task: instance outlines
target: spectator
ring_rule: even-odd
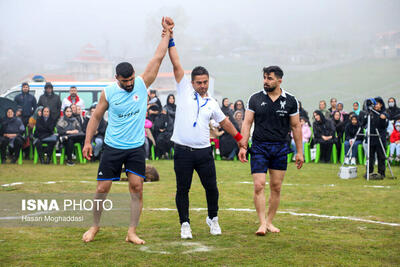
[[[175,119],[176,106],[175,103],[175,97],[173,94],[169,94],[167,98],[167,102],[164,108],[167,112],[169,122],[168,120],[168,124],[171,125],[172,125],[172,129],[173,131],[173,127]]]
[[[315,143],[320,144],[320,157],[323,162],[329,162],[330,160],[332,150],[332,146],[334,142],[335,138],[334,139],[335,131],[335,127],[332,121],[325,118],[321,111],[317,110],[313,113],[315,120],[313,124],[314,137]]]
[[[62,110],[63,110],[67,107],[71,106],[73,104],[80,106],[84,111],[85,107],[84,100],[78,97],[77,90],[76,86],[71,86],[69,92],[70,90],[70,95],[62,100]]]
[[[389,121],[390,120],[396,120],[400,119],[400,109],[397,105],[396,101],[394,97],[390,97],[388,100],[388,107],[387,112]]]
[[[19,106],[22,108],[22,121],[25,127],[26,126],[27,126],[29,118],[32,116],[37,107],[37,103],[36,99],[33,95],[29,94],[29,90],[30,88],[28,83],[23,83],[22,86],[21,93],[15,96],[14,100],[17,104]]]
[[[227,116],[232,116],[233,114],[230,108],[230,106],[229,99],[227,98],[223,98],[222,103],[221,109],[223,113]]]
[[[42,116],[43,106],[38,106],[35,111],[32,117],[29,118],[28,125],[27,127],[29,128],[30,132],[32,131],[36,124],[38,118]]]
[[[57,136],[54,133],[54,129],[56,122],[51,116],[51,111],[49,107],[44,107],[43,109],[42,116],[38,116],[36,123],[36,126],[34,134],[35,139],[33,143],[38,151],[39,159],[41,164],[49,164],[53,150],[57,140]],[[43,147],[42,144],[47,144],[47,147]],[[45,152],[48,155],[45,161]]]
[[[342,102],[338,102],[337,105],[337,111],[339,111],[341,116],[341,120],[344,121],[348,121],[349,116],[348,113],[347,114],[344,110],[344,104]]]
[[[375,112],[370,112],[371,116],[370,131],[371,134],[376,134],[376,131],[378,131],[380,136],[379,137],[375,136],[370,137],[369,151],[370,155],[369,166],[369,173],[373,172],[375,161],[375,154],[377,154],[378,164],[378,170],[379,178],[385,178],[385,160],[386,158],[385,153],[382,149],[379,139],[380,138],[382,143],[385,148],[386,146],[386,129],[388,125],[387,115],[385,111],[385,105],[383,100],[380,96],[375,98],[376,103],[374,107]],[[367,174],[363,175],[366,179]]]
[[[56,94],[54,94],[53,87],[53,86],[50,82],[46,82],[45,86],[44,87],[44,94],[39,97],[38,105],[41,106],[45,107],[45,106],[49,107],[49,108],[51,112],[50,116],[54,121],[58,121],[61,111],[61,103],[60,96]]]
[[[169,154],[170,151],[174,143],[170,140],[172,136],[174,125],[170,123],[166,109],[163,109],[160,115],[159,115],[154,123],[154,131],[156,134],[155,138],[157,145],[155,151],[156,153],[156,157],[162,158],[163,157],[168,158]]]
[[[329,115],[329,119],[331,117],[334,111],[336,111],[337,100],[336,98],[332,98],[331,97],[330,102],[331,107],[328,109],[330,113]]]
[[[335,134],[334,143],[336,144],[337,152],[338,156],[340,156],[341,150],[341,145],[343,141],[343,136],[345,129],[346,123],[341,117],[341,115],[339,111],[335,111],[333,114],[333,121],[335,128]]]
[[[353,103],[353,111],[358,117],[360,114],[361,110],[361,106],[359,102],[357,101]]]
[[[319,105],[319,109],[323,114],[325,117],[329,117],[330,116],[330,112],[327,108],[326,105],[326,101],[324,100],[320,100]]]
[[[238,111],[238,110],[242,112],[243,116],[243,120],[244,118],[245,111],[244,102],[241,100],[237,100],[234,105],[234,112]]]
[[[311,136],[311,130],[308,124],[308,123],[304,117],[300,117],[300,121],[302,129],[302,136],[303,152],[304,150],[304,144],[308,142]],[[297,150],[294,139],[293,138],[293,132],[291,132],[292,141],[291,142],[293,152],[294,150],[293,157],[294,158],[295,158],[297,151]]]
[[[67,166],[72,166],[75,164],[72,160],[72,154],[74,147],[74,143],[81,143],[84,141],[85,135],[80,127],[79,123],[76,118],[73,117],[71,107],[68,106],[63,109],[64,116],[60,118],[56,125],[60,138],[60,142],[65,148],[67,156]]]
[[[229,133],[225,132],[220,136],[220,150],[221,156],[229,160],[233,160],[236,155],[237,154],[239,149],[238,148],[236,140],[229,134]],[[239,126],[236,121],[233,117],[232,113],[230,117],[229,115],[229,119],[232,123],[237,131],[240,131]]]
[[[302,105],[301,101],[298,101],[299,107],[299,116],[305,118],[305,119],[308,123],[309,119],[308,113],[302,106]]]
[[[25,154],[25,159],[29,159],[29,148],[33,141],[33,130],[36,124],[37,119],[42,116],[42,112],[43,108],[42,106],[38,106],[35,111],[32,117],[30,117],[28,121],[28,125],[26,127],[27,135],[25,139],[25,142],[23,146],[23,151]]]
[[[18,118],[22,121],[22,107],[18,106],[18,107],[15,113],[15,116]]]
[[[81,129],[85,129],[83,127],[85,117],[84,119],[84,117],[82,113],[82,111],[81,107],[74,104],[73,104],[70,106],[72,110],[73,116],[74,117],[76,118],[80,125]]]
[[[344,164],[347,164],[356,165],[356,159],[358,152],[358,145],[363,143],[362,142],[362,136],[356,136],[357,133],[361,126],[358,120],[358,117],[359,116],[355,115],[351,117],[351,123],[347,124],[345,128],[345,143],[344,141],[345,149],[345,157]],[[348,156],[348,151],[352,145],[352,149],[350,154]]]
[[[1,126],[3,138],[0,146],[1,150],[2,163],[6,163],[6,159],[7,147],[9,147],[10,154],[12,155],[11,163],[16,163],[21,149],[24,142],[24,138],[22,136],[25,131],[25,127],[20,119],[14,116],[14,112],[12,108],[8,108],[6,111],[6,117],[3,121]]]
[[[229,103],[229,108],[232,113],[234,112],[234,103]]]
[[[400,162],[400,120],[396,121],[394,126],[395,126],[391,135],[390,136],[390,155],[389,159],[391,163],[392,162],[394,158],[394,152],[396,152],[396,156],[395,160],[396,162]]]
[[[216,155],[220,155],[220,148],[219,137],[224,134],[224,131],[222,129],[220,132],[219,127],[220,127],[218,123],[214,120],[212,119],[209,124],[210,130],[210,142],[214,142],[215,149],[215,153]]]
[[[244,115],[243,117],[243,112],[240,110],[236,110],[238,111],[235,111],[233,116],[238,126],[239,131],[239,133],[242,127],[243,119]]]
[[[160,101],[156,94],[157,94],[157,91],[152,89],[148,91],[150,92],[149,93],[148,107],[147,109],[149,113],[149,118],[154,124],[156,117],[160,114],[162,110],[162,106]]]
[[[146,114],[145,125],[145,145],[146,159],[148,159],[150,155],[150,145],[149,141],[151,141],[154,147],[156,147],[156,143],[152,134],[150,130],[152,128],[153,124],[147,117],[148,117],[148,113]]]
[[[100,121],[99,125],[93,137],[91,142],[93,150],[93,156],[90,160],[95,161],[100,158],[100,154],[102,150],[104,141],[105,134],[107,127],[107,122],[106,122],[103,117]],[[82,128],[84,133],[86,133],[87,126],[89,122],[91,115],[93,115],[96,109],[96,104],[92,105],[89,112],[88,112],[83,120]],[[81,107],[77,106],[77,110],[79,113],[80,108]]]

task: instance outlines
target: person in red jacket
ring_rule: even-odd
[[[400,120],[399,120],[395,122],[394,129],[391,135],[390,136],[390,155],[389,160],[392,162],[394,158],[394,152],[396,152],[396,156],[395,160],[396,162],[400,162]]]

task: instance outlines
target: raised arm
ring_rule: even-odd
[[[92,114],[87,127],[86,131],[86,135],[84,147],[82,151],[83,155],[85,158],[90,160],[92,155],[92,148],[91,141],[93,138],[101,120],[103,117],[105,113],[108,108],[108,103],[105,97],[105,95],[104,90],[101,94],[99,102],[93,114]]]
[[[168,51],[171,62],[173,66],[173,69],[176,82],[179,83],[182,79],[184,75],[184,70],[180,62],[180,61],[175,44],[173,42],[173,34],[171,33],[172,44],[168,47]],[[170,28],[173,27],[174,27],[174,23],[171,18],[166,18],[166,23],[168,24]],[[165,33],[166,32],[163,32],[163,37]]]
[[[162,38],[159,44],[153,57],[148,64],[144,72],[141,76],[143,79],[146,86],[147,87],[148,87],[153,83],[156,78],[161,64],[164,57],[165,57],[168,47],[169,40],[171,35],[171,30],[167,23],[165,21],[166,18],[162,17],[162,25],[165,30],[165,34],[163,34]]]

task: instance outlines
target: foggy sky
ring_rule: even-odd
[[[253,40],[264,40],[275,44],[295,42],[306,38],[328,38],[342,40],[368,40],[377,33],[400,29],[400,1],[396,0],[304,0],[270,1],[266,0],[244,1],[222,1],[214,0],[192,1],[175,0],[161,1],[149,0],[145,1],[63,0],[59,1],[43,0],[34,1],[26,0],[0,0],[0,69],[6,69],[12,65],[25,65],[40,61],[41,64],[56,64],[60,61],[70,59],[78,54],[81,47],[89,42],[110,57],[116,58],[149,56],[154,52],[157,42],[149,43],[150,35],[159,36],[161,29],[161,15],[181,17],[183,23],[175,25],[177,39],[188,37],[192,40],[192,44],[201,43],[211,38],[215,38],[215,33],[226,32],[233,35],[246,33],[249,37],[249,47]],[[19,77],[27,74],[22,68]],[[182,40],[177,45],[186,43]],[[229,31],[224,30],[230,27]]]

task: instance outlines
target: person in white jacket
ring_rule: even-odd
[[[63,99],[62,104],[61,110],[62,110],[66,109],[64,108],[70,106],[73,104],[74,104],[81,107],[82,110],[86,109],[85,108],[84,100],[80,98],[79,97],[77,93],[77,87],[75,86],[71,86],[70,89],[70,95],[67,97]]]

